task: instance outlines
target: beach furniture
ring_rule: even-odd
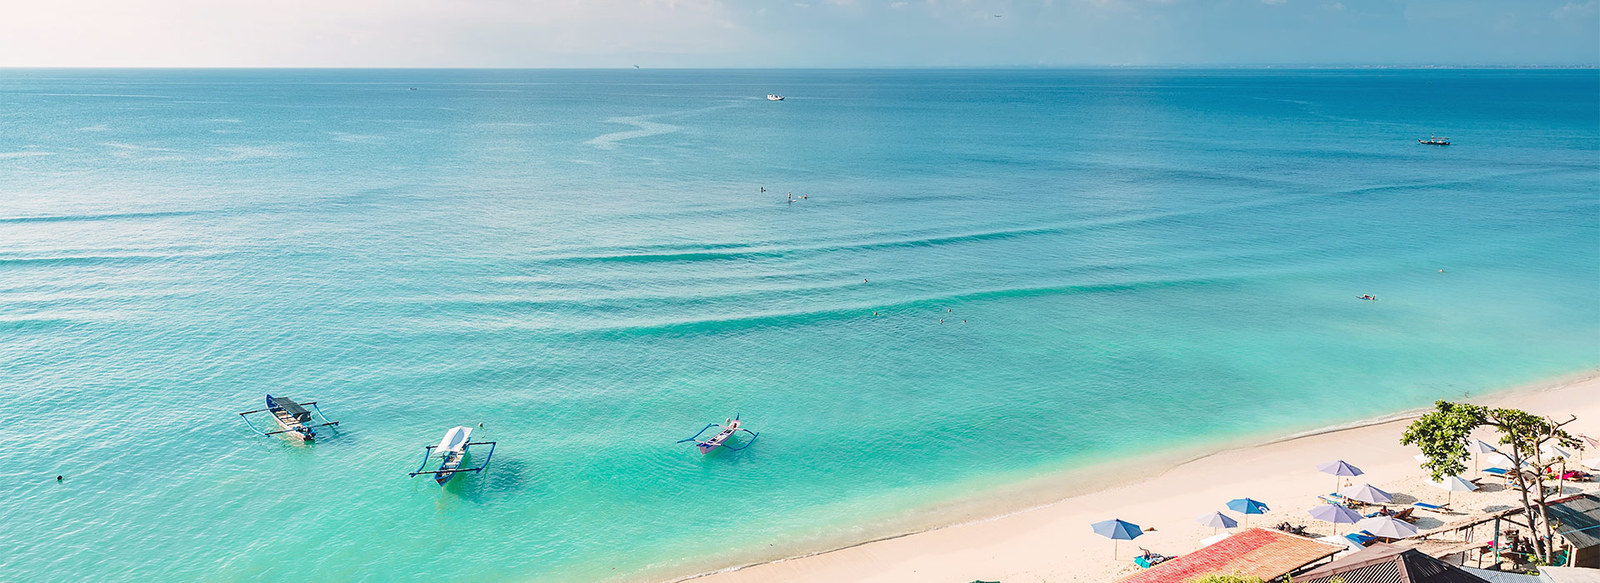
[[[1196,520],[1199,524],[1214,528],[1214,535],[1217,529],[1230,529],[1237,526],[1238,522],[1220,511],[1215,511],[1197,517]]]
[[[264,436],[283,434],[300,441],[313,441],[317,435],[315,429],[319,427],[337,426],[339,422],[328,420],[317,407],[316,401],[299,403],[284,397],[277,397],[267,394],[265,398],[265,408],[238,413],[253,431]],[[251,422],[250,415],[264,412],[269,413],[281,429],[276,431],[263,432]],[[315,418],[321,418],[322,424],[315,423]]]
[[[1416,508],[1405,508],[1393,514],[1393,518],[1411,523],[1414,523],[1416,519],[1413,516]]]
[[[1362,531],[1344,535],[1344,538],[1356,544],[1364,547],[1372,543],[1378,539],[1370,533]]]
[[[1342,476],[1351,477],[1362,475],[1364,472],[1358,468],[1349,464],[1342,460],[1337,460],[1317,465],[1318,471],[1335,476],[1335,489],[1336,493],[1338,489],[1338,478]]]
[[[438,445],[426,446],[423,461],[416,470],[408,474],[412,477],[425,474],[433,476],[436,482],[442,486],[458,473],[465,472],[480,472],[488,466],[491,461],[497,442],[470,442],[472,429],[463,425],[448,429]],[[490,449],[482,464],[476,467],[462,468],[461,466],[469,454],[469,448],[473,445],[488,445]],[[437,470],[425,470],[436,452],[441,461]]]
[[[1426,510],[1443,513],[1448,512],[1453,512],[1448,503],[1444,505],[1436,505],[1418,501],[1412,504],[1413,507],[1420,508]]]
[[[1475,480],[1470,481],[1458,476],[1449,476],[1442,480],[1431,483],[1436,487],[1446,490],[1448,493],[1446,507],[1450,504],[1454,491],[1477,491],[1479,487]]]
[[[1363,519],[1362,515],[1340,504],[1325,504],[1313,508],[1307,513],[1312,517],[1318,520],[1333,523],[1336,535],[1339,524],[1353,524]]]
[[[1173,558],[1165,555],[1159,554],[1142,547],[1139,547],[1142,554],[1134,559],[1135,564],[1142,568],[1147,569]]]
[[[1384,539],[1401,539],[1416,536],[1419,532],[1416,526],[1391,516],[1378,516],[1380,517],[1367,518],[1357,522],[1355,528],[1362,532]]]
[[[738,415],[734,418],[725,420],[724,424],[711,423],[704,427],[692,437],[680,440],[676,443],[694,442],[702,454],[706,454],[719,447],[723,446],[726,441],[736,433],[742,431],[750,435],[750,439],[738,447],[727,446],[730,451],[739,451],[748,447],[755,441],[759,434],[742,427]],[[699,440],[700,436],[714,427],[722,428],[717,434],[707,440]]]
[[[1249,528],[1248,522],[1250,514],[1263,514],[1271,509],[1265,503],[1248,498],[1242,498],[1229,501],[1226,505],[1229,509],[1245,515],[1245,527]]]
[[[1131,540],[1143,535],[1143,530],[1137,525],[1118,519],[1113,519],[1092,524],[1091,528],[1095,533],[1113,540],[1113,561],[1117,555],[1117,540]]]
[[[1344,498],[1370,504],[1387,504],[1393,500],[1393,495],[1374,487],[1369,484],[1363,484],[1363,485],[1351,487],[1339,493]]]

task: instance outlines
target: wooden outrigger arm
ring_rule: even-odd
[[[713,423],[707,425],[691,437],[679,440],[675,443],[693,442],[701,449],[702,453],[706,453],[718,447],[725,447],[730,451],[739,451],[751,446],[759,435],[758,433],[739,426],[739,415],[728,421],[728,425]],[[750,440],[738,447],[724,446],[725,441],[738,432],[744,432],[751,435]],[[719,427],[723,430],[709,440],[699,440],[702,434],[714,427]]]
[[[490,449],[482,464],[474,468],[461,468],[445,470],[424,470],[433,452],[437,445],[425,446],[424,458],[416,471],[410,472],[408,476],[413,477],[426,474],[435,475],[462,472],[480,472],[491,463],[497,442],[468,442],[463,447],[469,447],[473,445],[489,445]]]
[[[253,424],[250,420],[249,415],[257,413],[266,412],[272,410],[269,408],[263,408],[254,410],[238,413],[246,422],[249,427],[255,432],[264,436],[270,436],[289,432],[297,430],[289,429],[268,432],[264,432]],[[307,428],[323,427],[328,426],[337,426],[341,422],[329,420],[320,410],[315,400],[310,402],[300,403],[301,406],[309,406],[316,416],[322,419],[323,423],[314,425],[306,425]]]

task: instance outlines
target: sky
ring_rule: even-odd
[[[1600,0],[925,0],[809,0],[784,2],[687,0],[0,0],[0,67],[709,67],[1226,66],[1289,65],[1600,65]]]

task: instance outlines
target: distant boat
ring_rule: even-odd
[[[1429,145],[1435,145],[1446,146],[1451,145],[1450,139],[1447,137],[1440,137],[1432,136],[1427,139],[1420,139],[1418,140],[1420,144]]]
[[[776,94],[772,94],[768,93],[766,97],[767,100],[772,101],[782,101],[786,98],[782,95]]]

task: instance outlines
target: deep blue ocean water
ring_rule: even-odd
[[[0,443],[0,578],[9,581],[566,581],[669,576],[884,534],[895,517],[1028,477],[1172,447],[1311,428],[1600,367],[1600,76],[1594,71],[108,71],[0,70]],[[311,447],[253,434],[236,415],[270,393],[317,401],[344,429]],[[487,472],[439,486],[407,474],[448,426],[477,424],[499,447]],[[762,435],[748,450],[704,456],[674,441],[735,413]],[[1449,148],[1417,144],[1432,133],[1452,137]]]

